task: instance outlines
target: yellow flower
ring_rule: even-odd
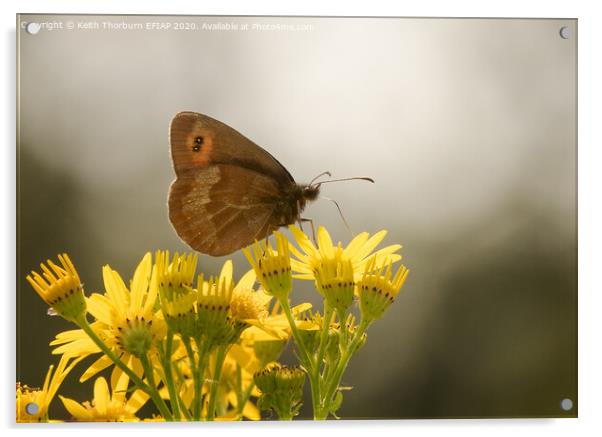
[[[261,284],[266,292],[280,300],[287,298],[292,289],[291,262],[288,242],[282,233],[278,232],[274,232],[276,240],[276,249],[274,250],[268,240],[264,243],[258,242],[251,246],[251,251],[248,247],[242,250],[254,270]]]
[[[136,416],[136,412],[146,403],[149,397],[146,393],[141,390],[136,390],[127,399],[126,394],[128,389],[129,379],[126,374],[123,374],[112,383],[111,391],[104,377],[97,378],[94,385],[94,399],[90,402],[86,401],[81,404],[71,399],[59,396],[65,407],[75,420],[79,421],[94,422],[133,421],[139,420]]]
[[[138,375],[142,375],[142,366],[136,355],[146,350],[151,353],[151,360],[157,356],[156,343],[165,337],[166,326],[160,311],[155,309],[158,292],[156,285],[156,275],[152,274],[151,254],[147,253],[137,267],[128,289],[118,273],[106,265],[103,269],[103,277],[105,288],[105,295],[94,293],[87,300],[89,313],[98,320],[92,324],[92,328],[108,347]],[[52,353],[81,357],[100,352],[98,348],[83,330],[73,330],[58,334],[51,345],[58,346]],[[111,359],[104,354],[89,367],[79,380],[83,382],[114,363]]]
[[[360,304],[360,310],[363,318],[369,323],[380,318],[393,301],[398,294],[410,272],[405,266],[401,265],[394,276],[391,262],[383,264],[376,270],[376,261],[374,260],[366,266],[365,271],[362,277],[358,282],[357,286]]]
[[[161,305],[164,316],[167,323],[174,333],[180,334],[184,337],[195,337],[197,334],[197,323],[196,308],[197,294],[194,292],[180,296],[176,296],[170,301],[162,299]]]
[[[267,341],[274,340],[279,343],[287,340],[290,334],[288,324],[284,324],[284,315],[279,314],[279,305],[277,301],[269,311],[269,307],[273,297],[262,289],[257,290],[253,289],[256,278],[255,270],[250,270],[243,276],[234,288],[230,306],[232,318],[235,320],[240,329],[244,329],[243,333],[250,332],[250,336],[258,337],[258,332],[262,332],[264,337]],[[248,334],[246,339],[250,338]]]
[[[193,337],[196,333],[196,313],[195,309],[197,297],[196,292],[192,287],[192,283],[195,274],[198,256],[192,254],[182,255],[175,254],[170,264],[169,257],[169,252],[157,251],[156,258],[157,284],[158,286],[162,311],[167,323],[173,331],[187,337]]]
[[[358,235],[344,248],[340,242],[335,247],[327,230],[321,225],[318,229],[318,246],[314,245],[307,236],[296,226],[289,227],[301,251],[291,245],[290,250],[295,258],[291,259],[291,266],[295,274],[295,278],[307,280],[314,280],[318,290],[324,297],[330,306],[344,313],[353,301],[355,282],[361,275],[369,261],[374,259],[378,262],[395,262],[402,258],[396,252],[402,247],[396,244],[388,246],[374,252],[374,250],[386,235],[386,231],[381,231],[370,237],[366,231]]]
[[[206,340],[215,345],[228,343],[233,340],[234,333],[232,323],[229,312],[233,289],[233,270],[232,263],[229,259],[224,264],[220,273],[219,277],[211,277],[207,280],[204,280],[203,275],[199,275],[197,283],[197,299],[198,335],[202,335]]]
[[[191,292],[192,282],[194,278],[198,259],[197,254],[180,255],[176,252],[171,262],[169,260],[169,251],[157,251],[156,258],[157,281],[162,298],[170,300],[175,296],[186,294]]]
[[[43,264],[39,264],[42,270],[42,275],[32,271],[27,277],[28,281],[39,295],[57,314],[70,321],[77,323],[81,322],[85,316],[86,310],[86,303],[81,282],[78,274],[67,254],[58,255],[62,268],[48,259],[47,263],[50,268]]]
[[[315,267],[315,283],[317,289],[327,301],[330,306],[343,313],[350,307],[353,302],[355,285],[354,278],[353,264],[350,259],[345,259],[342,255],[343,250],[340,245],[335,248],[333,258],[323,257],[319,265]]]
[[[17,384],[16,397],[16,421],[20,423],[25,422],[37,422],[48,421],[48,409],[58,389],[67,375],[81,359],[74,360],[69,364],[70,357],[63,356],[60,361],[55,371],[53,372],[54,366],[50,366],[45,379],[42,389],[32,389],[24,385]]]
[[[241,339],[252,340],[257,342],[262,341],[287,340],[291,335],[291,328],[286,317],[277,301],[269,312],[269,316],[259,325],[255,325],[248,328],[241,334]],[[291,308],[292,315],[295,320],[298,328],[304,323],[302,319],[303,314],[313,307],[310,303],[303,303]]]
[[[268,314],[267,310],[267,306],[272,297],[261,291],[255,291],[253,288],[256,278],[255,270],[249,270],[240,280],[234,288],[230,306],[232,316],[235,320],[246,323],[252,324],[256,321],[261,321],[266,318]]]

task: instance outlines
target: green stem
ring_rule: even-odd
[[[315,411],[319,408],[320,404],[320,380],[318,372],[309,372],[308,375],[310,382],[310,389],[312,404],[312,408],[314,412],[315,417]]]
[[[187,407],[179,394],[181,392],[185,379],[186,379],[177,364],[172,367],[172,369],[176,376],[174,383],[175,383],[177,399],[179,403],[180,412],[181,412],[187,421],[191,421],[192,417],[188,407]]]
[[[148,355],[143,355],[139,357],[146,375],[150,384],[150,387],[155,394],[160,404],[157,406],[161,412],[166,421],[172,421],[173,417],[167,406],[164,401],[161,397],[156,387],[154,376],[154,370],[147,356]]]
[[[327,343],[328,336],[333,310],[325,300],[324,303],[324,313],[323,322],[318,351],[318,354],[316,362],[316,368],[319,370],[322,364]]]
[[[205,372],[209,360],[209,356],[211,352],[211,348],[203,342],[203,347],[200,348],[200,353],[201,355],[199,360],[197,372],[198,376],[199,386],[199,400],[198,409],[199,421],[202,408],[202,388],[205,382],[204,378],[205,376]]]
[[[339,331],[341,334],[342,341],[343,347],[347,347],[348,339],[348,332],[346,324],[345,315],[345,311],[343,310],[337,309],[337,314],[339,321]]]
[[[251,381],[251,382],[245,390],[244,390],[237,406],[237,411],[238,415],[242,415],[243,413],[244,408],[248,401],[251,395],[252,391],[255,386],[255,385],[254,381]]]
[[[193,377],[194,385],[194,395],[192,409],[193,418],[196,422],[200,420],[202,399],[202,380],[203,374],[200,372],[202,367],[204,373],[204,365],[202,366],[202,362],[205,358],[205,355],[201,349],[203,344],[197,339],[197,346],[199,358],[197,363],[194,358],[194,352],[189,338],[184,336],[183,340],[190,362],[190,366]]]
[[[217,393],[220,378],[223,365],[229,345],[222,345],[217,350],[215,366],[212,378],[209,403],[207,413],[207,421],[213,421],[215,417],[215,412]]]
[[[325,299],[324,304],[324,315],[322,323],[322,327],[315,366],[314,373],[310,379],[310,383],[312,387],[315,385],[315,389],[312,393],[312,399],[315,391],[315,396],[316,402],[313,402],[314,417],[316,416],[318,411],[322,406],[321,390],[322,382],[322,378],[321,371],[325,352],[328,341],[328,335],[333,312],[333,310]]]
[[[171,420],[171,414],[168,409],[162,407],[162,401],[156,390],[153,390],[141,379],[124,363],[115,355],[98,336],[93,330],[84,316],[77,323],[80,327],[99,348],[102,352],[112,360],[116,366],[120,368],[123,372],[127,374],[131,381],[150,396],[156,406],[166,420]]]
[[[319,382],[315,375],[314,368],[315,367],[311,357],[308,352],[304,344],[300,335],[289,304],[288,298],[279,299],[280,304],[286,316],[292,332],[293,338],[301,356],[300,357],[301,362],[305,369],[310,380],[310,384],[312,403],[312,408],[319,404],[320,399],[318,389]]]
[[[307,371],[311,372],[313,365],[312,361],[306,348],[302,340],[295,322],[289,303],[288,298],[284,298],[280,300],[280,304],[285,314],[292,331],[293,338],[301,356],[300,358]]]
[[[316,418],[322,420],[328,416],[333,397],[335,392],[339,386],[345,370],[351,357],[356,350],[361,339],[369,324],[362,319],[350,343],[345,348],[343,353],[336,367],[327,382],[325,395],[323,396],[324,402],[323,407],[320,412],[320,417]]]
[[[165,375],[165,383],[168,389],[170,400],[175,419],[179,421],[181,417],[179,406],[179,396],[176,391],[174,386],[172,365],[171,358],[173,347],[173,331],[168,328],[165,353],[163,359],[163,368]]]
[[[251,378],[251,381],[245,390],[242,389],[242,372],[240,364],[236,363],[236,370],[237,404],[236,408],[237,416],[238,420],[242,419],[244,408],[248,401],[251,395],[252,390],[255,385],[254,381]],[[262,369],[264,367],[263,362],[261,366]]]

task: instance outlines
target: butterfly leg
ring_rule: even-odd
[[[316,234],[315,230],[314,223],[313,219],[309,218],[305,218],[301,217],[302,218],[299,218],[298,222],[301,229],[303,231],[302,223],[305,222],[309,222],[311,226],[312,236],[312,238],[314,242],[316,245],[317,246]]]

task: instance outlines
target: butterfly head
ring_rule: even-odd
[[[303,210],[308,202],[314,201],[318,198],[320,190],[320,186],[315,184],[304,184],[300,185],[296,185],[296,188],[290,202],[291,205],[297,205],[291,212],[290,221],[291,223],[297,220],[299,215]]]
[[[317,199],[319,195],[320,189],[320,185],[318,184],[316,185],[306,185],[301,187],[302,198],[306,201],[313,201]]]

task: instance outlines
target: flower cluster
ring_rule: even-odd
[[[197,273],[198,258],[196,254],[171,254],[166,251],[145,254],[127,285],[119,273],[107,265],[102,268],[104,291],[86,296],[77,271],[67,254],[59,255],[59,264],[49,261],[41,266],[41,273],[33,272],[26,279],[55,313],[76,324],[78,328],[59,333],[50,344],[60,360],[56,370],[51,367],[41,390],[17,384],[17,422],[48,421],[48,409],[63,381],[84,358],[93,356],[97,359],[80,373],[81,383],[95,376],[93,399],[81,401],[59,396],[68,416],[81,421],[196,420],[221,420],[260,419],[260,409],[274,411],[280,419],[290,419],[297,414],[301,404],[305,379],[309,381],[314,418],[322,419],[335,414],[342,401],[340,381],[350,359],[367,340],[366,331],[371,324],[382,317],[399,293],[408,275],[408,269],[401,265],[395,272],[393,267],[401,258],[398,244],[375,250],[387,232],[358,234],[345,248],[341,243],[334,244],[325,228],[319,226],[316,243],[298,228],[291,225],[292,240],[287,239],[283,233],[275,232],[275,246],[266,240],[243,250],[252,268],[235,281],[232,261],[226,261],[216,277]],[[323,311],[310,312],[312,306],[306,302],[291,307],[290,299],[295,279],[312,281],[323,300]],[[287,366],[276,362],[286,347],[289,338],[293,339],[300,366]],[[148,402],[152,402],[155,410],[151,417],[141,417],[140,410]],[[108,379],[97,374],[107,369],[111,371]],[[354,316],[352,308],[356,303],[360,317]]]

